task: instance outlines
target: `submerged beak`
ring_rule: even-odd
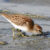
[[[46,38],[46,33],[45,35],[42,31],[40,31],[42,36],[45,36]]]

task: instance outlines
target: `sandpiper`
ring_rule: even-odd
[[[8,19],[8,23],[9,21],[13,26],[15,29],[19,29],[25,32],[32,32],[29,34],[33,33],[31,34],[34,35],[42,34],[42,27],[37,24],[34,24],[34,21],[28,16],[23,15],[19,14],[9,14],[3,13],[1,14],[7,21]],[[13,32],[13,37],[15,37],[14,33]]]

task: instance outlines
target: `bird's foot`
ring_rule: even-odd
[[[26,36],[23,34],[22,33],[22,32],[18,32],[16,35],[19,37],[28,37]]]

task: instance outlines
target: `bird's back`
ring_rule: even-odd
[[[32,29],[34,24],[33,20],[29,17],[24,15],[18,14],[3,14],[5,13],[1,14],[4,16],[12,22],[17,25],[24,26],[28,26],[28,28]]]

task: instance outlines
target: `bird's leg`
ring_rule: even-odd
[[[13,39],[15,39],[15,30],[16,29],[12,28],[13,35]]]
[[[18,32],[16,35],[20,37],[28,37],[24,35],[23,32]]]
[[[18,34],[17,32],[16,34],[18,38],[18,36],[23,37],[28,37],[24,34],[26,33],[21,31],[22,30],[17,29]],[[16,29],[12,28],[13,34],[13,39],[15,39],[15,30]]]
[[[17,32],[19,32],[15,35],[21,35],[21,33],[22,33],[20,29],[17,29]]]
[[[15,35],[18,35],[24,37],[24,34],[21,33],[23,32],[19,29],[17,29],[18,33]]]

